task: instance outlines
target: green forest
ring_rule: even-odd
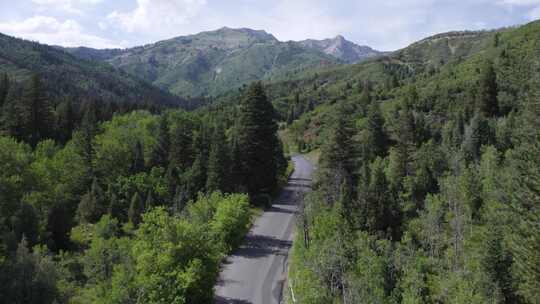
[[[424,64],[403,62],[415,56],[426,56],[415,51],[416,45],[393,56],[365,64],[363,69],[371,72],[351,79],[350,70],[333,71],[311,76],[312,84],[303,81],[275,85],[271,90],[283,101],[281,113],[290,125],[288,137],[292,145],[304,151],[315,150],[320,154],[318,170],[313,192],[306,197],[294,246],[289,276],[297,303],[539,303],[540,290],[540,23],[536,22],[519,28],[484,34],[484,46],[480,51]],[[425,54],[440,54],[436,40]],[[292,94],[283,95],[284,87],[296,87]],[[322,88],[315,84],[326,82]]]
[[[540,20],[522,26],[489,31],[450,32],[429,37],[398,51],[380,54],[355,64],[344,64],[319,51],[291,45],[279,45],[264,32],[264,41],[273,45],[269,50],[251,35],[263,33],[243,30],[238,43],[235,31],[227,29],[226,44],[251,48],[244,53],[233,51],[235,63],[243,63],[214,88],[208,66],[199,66],[201,59],[183,48],[187,38],[168,42],[193,58],[186,71],[175,70],[167,46],[131,49],[152,57],[156,48],[164,62],[140,75],[140,57],[131,58],[126,72],[121,69],[123,57],[116,58],[117,68],[105,61],[124,52],[120,50],[64,49],[0,35],[0,303],[160,303],[201,304],[214,302],[214,291],[224,259],[238,248],[263,208],[269,209],[292,172],[291,155],[306,154],[317,166],[310,193],[299,195],[295,237],[289,259],[286,297],[290,303],[315,304],[389,303],[482,303],[535,304],[540,300]],[[198,43],[225,57],[213,44],[223,38],[215,33]],[[259,59],[282,62],[273,73],[265,70],[271,65]],[[194,97],[180,93],[186,91],[220,94]],[[175,78],[175,73],[190,77],[189,84]],[[249,71],[257,66],[251,61],[260,63],[260,77]],[[203,87],[195,75],[204,70]],[[173,88],[166,92],[165,82]]]
[[[288,166],[277,132],[276,116],[260,82],[246,88],[241,101],[233,106],[218,106],[194,112],[171,109],[154,110],[140,109],[135,105],[120,106],[93,101],[77,105],[68,99],[54,105],[56,101],[48,98],[39,78],[36,74],[21,86],[11,86],[8,75],[3,77],[0,149],[0,297],[2,303],[210,303],[221,260],[242,240],[250,225],[255,208],[267,206],[284,177]]]

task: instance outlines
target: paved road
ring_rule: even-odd
[[[292,158],[295,165],[295,169],[287,185],[273,205],[256,220],[243,245],[232,255],[228,257],[223,266],[218,283],[215,289],[215,300],[217,304],[278,304],[281,300],[281,295],[287,271],[286,263],[289,250],[292,244],[296,208],[295,201],[300,191],[307,191],[311,182],[313,167],[303,156],[296,156]]]

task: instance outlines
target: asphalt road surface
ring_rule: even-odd
[[[218,282],[215,288],[215,304],[277,304],[281,301],[283,286],[287,273],[287,257],[292,244],[293,236],[293,231],[295,227],[296,200],[300,197],[299,193],[309,190],[313,168],[310,162],[301,156],[294,156],[292,159],[295,165],[295,169],[288,183],[270,209],[264,212],[261,217],[257,219],[247,236],[242,246],[233,254],[227,258],[223,265]]]

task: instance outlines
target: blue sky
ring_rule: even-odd
[[[236,28],[243,27],[266,30],[281,40],[300,40],[308,38],[320,39],[333,37],[340,34],[357,43],[369,45],[380,50],[395,50],[432,34],[453,30],[476,29],[489,29],[522,24],[540,18],[540,0],[379,0],[375,1],[347,0],[322,1],[318,0],[18,0],[0,0],[0,32],[45,43],[67,46],[86,46],[98,48],[127,47],[145,44],[177,36],[212,30],[225,26]]]

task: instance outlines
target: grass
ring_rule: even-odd
[[[307,159],[315,166],[319,163],[320,156],[321,152],[320,149],[314,149],[303,156]]]

